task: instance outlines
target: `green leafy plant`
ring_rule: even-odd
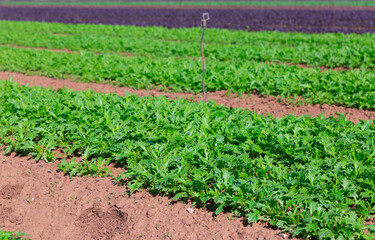
[[[111,171],[107,168],[108,162],[101,158],[95,159],[90,160],[92,161],[84,160],[81,162],[77,162],[74,158],[69,162],[67,162],[65,158],[57,165],[62,172],[67,173],[71,176],[69,177],[76,176],[91,176],[106,177],[111,176]]]
[[[30,236],[26,234],[21,232],[13,233],[15,232],[9,232],[3,231],[1,228],[0,231],[0,240],[19,240],[23,239],[26,240],[25,236]]]

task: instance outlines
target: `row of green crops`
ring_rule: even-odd
[[[22,154],[30,154],[37,158],[52,161],[55,154],[49,154],[53,149],[62,148],[68,155],[79,154],[89,161],[100,162],[104,159],[124,167],[124,171],[117,180],[127,179],[130,190],[146,188],[153,192],[164,193],[180,200],[192,199],[197,205],[204,205],[208,202],[217,215],[224,209],[245,217],[250,221],[264,220],[297,236],[324,239],[373,239],[374,226],[365,226],[364,222],[375,214],[375,180],[373,174],[375,170],[375,126],[371,120],[357,124],[345,121],[345,117],[331,118],[302,116],[298,117],[291,115],[278,119],[239,109],[230,109],[208,102],[192,103],[182,99],[172,100],[162,97],[141,97],[130,95],[123,97],[113,94],[95,93],[91,91],[79,92],[63,89],[56,92],[39,87],[24,87],[10,81],[0,81],[0,143],[7,146],[6,151],[15,151]],[[371,231],[364,234],[365,228]]]
[[[170,29],[162,27],[144,27],[128,26],[112,25],[90,24],[68,24],[56,23],[36,22],[14,21],[8,21],[0,20],[2,28],[11,31],[15,28],[25,32],[48,33],[64,34],[83,35],[106,35],[115,37],[132,38],[140,38],[150,37],[150,39],[157,39],[176,40],[197,42],[197,28],[174,28]],[[262,41],[272,43],[278,43],[289,44],[287,43],[297,44],[301,42],[306,43],[317,43],[330,45],[337,43],[341,44],[358,43],[369,45],[373,39],[373,34],[347,34],[335,33],[317,34],[295,33],[287,33],[274,31],[272,32],[251,32],[239,30],[213,29],[209,29],[210,33],[205,36],[205,42],[228,44],[233,43],[252,44],[253,42]]]
[[[257,32],[233,31],[214,29],[207,31],[206,41],[209,45],[205,49],[205,56],[214,61],[225,61],[229,60],[248,61],[302,63],[312,66],[373,68],[375,64],[375,46],[373,35],[367,34],[362,35],[324,34],[285,33],[275,32]],[[1,21],[0,44],[11,44],[35,47],[44,47],[54,49],[84,50],[98,52],[131,52],[135,54],[150,55],[157,57],[173,56],[178,57],[199,57],[199,29],[169,29],[157,27],[134,27],[91,25],[68,25],[52,23],[24,22],[15,22]]]
[[[0,240],[15,240],[26,239],[25,236],[29,236],[28,235],[21,232],[13,233],[15,232],[8,232],[1,229],[0,230]]]
[[[105,54],[99,55],[91,52],[73,53],[43,51],[0,46],[0,70],[6,70],[25,73],[30,72],[57,78],[73,77],[81,81],[110,82],[117,85],[130,86],[136,88],[146,88],[158,86],[168,87],[174,91],[201,92],[201,64],[199,60],[189,59],[134,57],[122,57],[117,55]],[[366,109],[375,109],[375,86],[373,82],[375,78],[375,74],[370,70],[336,71],[332,70],[321,72],[319,68],[307,69],[294,66],[259,63],[252,61],[245,62],[239,61],[229,63],[225,62],[208,61],[208,67],[206,73],[206,87],[207,91],[227,90],[235,92],[249,92],[255,90],[264,95],[280,96],[284,98],[302,96],[306,102],[314,104],[323,103],[341,105]]]
[[[371,1],[334,1],[336,0],[328,1],[283,1],[277,0],[279,1],[209,1],[211,2],[203,1],[200,2],[196,1],[130,1],[90,1],[72,1],[68,2],[60,1],[48,1],[44,2],[30,1],[10,1],[0,2],[0,5],[71,5],[75,6],[79,5],[98,6],[142,6],[186,6],[375,6],[375,2]]]

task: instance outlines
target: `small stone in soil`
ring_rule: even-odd
[[[190,208],[187,208],[188,213],[192,214],[193,212],[194,214],[194,209]]]

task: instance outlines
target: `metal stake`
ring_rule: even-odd
[[[201,30],[201,49],[202,67],[202,85],[203,97],[204,101],[206,101],[205,90],[205,85],[204,81],[205,77],[205,65],[204,60],[203,45],[203,41],[206,25],[207,27],[207,22],[210,18],[208,13],[203,13],[202,17]]]

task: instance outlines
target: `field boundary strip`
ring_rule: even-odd
[[[357,123],[361,120],[375,120],[375,111],[362,110],[337,106],[325,105],[296,105],[291,102],[276,97],[268,96],[263,96],[256,94],[237,96],[234,94],[229,94],[225,91],[219,91],[217,92],[208,92],[207,95],[208,100],[214,100],[218,105],[223,105],[229,108],[242,108],[247,110],[254,111],[260,114],[266,115],[270,114],[276,117],[282,117],[290,114],[303,115],[309,114],[314,117],[324,113],[325,117],[338,115],[335,113],[344,113],[349,121]],[[79,82],[63,79],[57,79],[43,76],[39,76],[34,74],[30,75],[12,72],[0,72],[0,79],[11,79],[23,85],[50,87],[56,90],[66,87],[70,89],[81,91],[91,89],[97,92],[114,93],[124,97],[127,92],[141,97],[148,96],[164,96],[172,99],[181,98],[197,102],[203,100],[201,94],[181,93],[162,91],[155,89],[146,90],[142,89],[137,90],[129,87],[122,87],[99,83],[89,83]]]
[[[371,6],[375,6],[375,3],[372,1],[336,1],[334,6],[332,1],[223,1],[161,1],[125,1],[121,2],[111,1],[76,1],[66,2],[46,1],[42,2],[30,1],[6,1],[4,2],[0,2],[0,5],[15,5],[46,6],[44,5],[51,6],[185,6],[222,6],[226,7],[235,6],[274,7],[334,7],[332,6],[341,7],[352,7]]]

